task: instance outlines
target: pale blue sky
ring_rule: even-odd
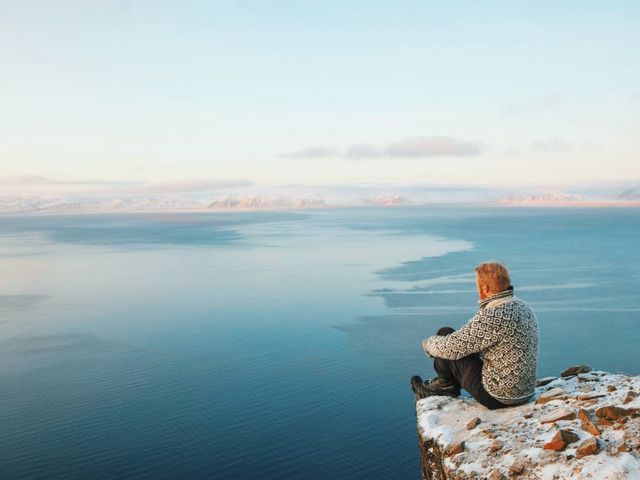
[[[255,1],[215,2],[27,1],[0,2],[0,102],[0,182],[5,190],[22,183],[175,181],[204,180],[262,184],[322,184],[369,182],[495,185],[537,182],[551,184],[640,179],[638,125],[640,102],[640,64],[636,50],[640,42],[640,3],[633,1],[504,1],[500,2],[422,1]]]

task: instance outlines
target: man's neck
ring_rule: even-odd
[[[483,299],[479,301],[480,308],[485,308],[489,303],[493,303],[494,301],[499,300],[500,301],[496,303],[501,303],[503,301],[513,296],[514,292],[513,286],[509,286],[505,290],[490,295]]]

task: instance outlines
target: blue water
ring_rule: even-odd
[[[509,265],[516,294],[531,304],[538,316],[541,333],[540,376],[556,374],[570,364],[587,363],[599,369],[640,374],[637,347],[640,342],[640,209],[442,208],[432,209],[343,209],[285,213],[229,213],[94,215],[0,216],[0,479],[77,478],[355,479],[364,478],[406,479],[419,477],[413,398],[408,381],[412,374],[433,375],[432,365],[420,350],[420,341],[443,325],[460,326],[474,313],[477,304],[473,266],[493,258]]]

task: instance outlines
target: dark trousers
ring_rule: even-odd
[[[478,352],[456,360],[449,360],[435,357],[434,362],[434,369],[440,378],[456,384],[465,390],[475,399],[481,404],[491,410],[505,407],[509,405],[503,404],[491,396],[485,389],[482,383],[482,370],[483,362]],[[438,330],[437,335],[447,335],[456,331],[450,327],[443,327]]]

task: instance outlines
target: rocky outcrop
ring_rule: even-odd
[[[421,459],[422,478],[426,480],[498,479],[640,479],[640,377],[596,371],[582,365],[563,371],[560,377],[540,379],[533,401],[523,405],[490,411],[471,398],[428,397],[416,402],[419,448]]]
[[[301,198],[291,199],[279,196],[265,197],[251,196],[228,196],[215,200],[208,205],[209,209],[236,209],[240,210],[257,209],[263,209],[267,210],[272,209],[326,207],[325,200],[318,198]]]

